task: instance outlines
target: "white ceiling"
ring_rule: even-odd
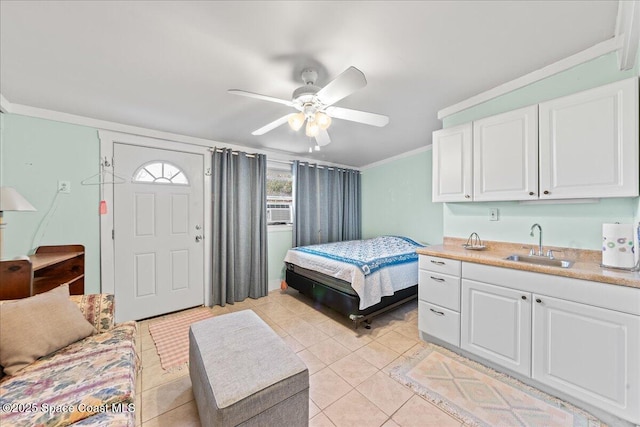
[[[614,36],[618,1],[144,1],[130,2],[112,1],[0,1],[0,93],[10,102],[93,118],[262,149],[296,153],[323,161],[359,167],[430,144],[432,131],[442,126],[435,113],[443,108],[576,53]],[[233,87],[289,100],[294,89],[302,84],[298,71],[307,66],[318,67],[321,87],[352,64],[364,72],[369,85],[335,105],[389,115],[390,123],[383,129],[335,119],[329,131],[333,142],[317,153],[307,154],[310,142],[302,130],[296,134],[286,125],[262,136],[251,136],[252,131],[291,111],[284,105],[231,95],[225,91]]]

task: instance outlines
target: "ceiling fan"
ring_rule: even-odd
[[[305,85],[294,90],[291,101],[236,89],[229,89],[229,93],[282,104],[295,108],[299,112],[287,114],[252,132],[253,135],[262,135],[287,122],[291,128],[297,131],[306,123],[305,134],[310,137],[316,137],[316,149],[331,142],[327,129],[331,124],[332,118],[341,119],[381,127],[385,126],[389,121],[388,116],[334,106],[332,105],[365,86],[367,82],[363,72],[352,66],[323,87],[315,86],[318,75],[316,70],[309,68],[302,71],[301,77]]]

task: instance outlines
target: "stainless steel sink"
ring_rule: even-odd
[[[513,254],[505,258],[507,260],[532,264],[538,265],[559,267],[564,268],[570,268],[574,263],[573,261],[547,258],[548,257],[537,256],[523,255]]]

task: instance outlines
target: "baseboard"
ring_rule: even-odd
[[[277,278],[279,279],[270,279],[268,283],[268,290],[269,292],[275,290],[280,289],[281,281],[281,279]]]

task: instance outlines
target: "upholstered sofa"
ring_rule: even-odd
[[[135,322],[126,322],[114,326],[113,314],[114,306],[113,295],[96,294],[66,297],[78,307],[81,315],[90,326],[89,335],[69,344],[22,367],[23,360],[19,360],[17,370],[4,368],[13,374],[3,376],[0,380],[0,426],[63,426],[72,424],[78,426],[135,426],[135,393],[136,377],[139,366],[139,360],[136,350],[137,327]],[[15,325],[9,330],[11,311],[19,307],[9,305],[29,300],[0,301],[0,331],[5,337],[0,336],[0,344],[8,348],[5,338],[16,330]],[[7,355],[7,348],[0,348],[0,361],[17,360],[15,356]],[[33,310],[31,322],[41,318],[43,322],[48,319],[45,313]],[[47,337],[36,335],[35,339],[47,342]],[[81,324],[83,332],[86,325]],[[70,328],[66,325],[61,328]]]

